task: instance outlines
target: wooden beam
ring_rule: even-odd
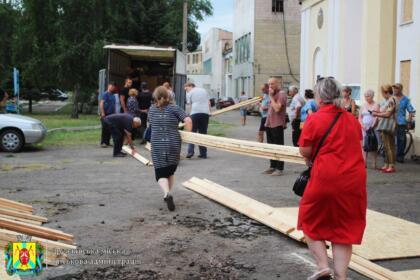
[[[127,153],[132,156],[136,159],[142,163],[147,166],[151,166],[154,164],[151,161],[141,155],[137,152],[133,155],[132,152],[133,150],[128,146],[123,146],[123,148],[122,149]]]
[[[74,239],[73,235],[67,234],[61,231],[56,230],[43,227],[31,224],[29,224],[8,219],[0,218],[0,228],[2,228],[23,233],[28,235],[35,236],[47,239],[54,240],[62,240],[71,241]]]
[[[242,140],[201,134],[182,131],[180,131],[181,138],[185,142],[205,146],[210,148],[214,148],[234,153],[268,159],[279,160],[301,164],[305,164],[304,158],[300,154],[298,148],[294,147],[279,145],[255,142],[253,141]]]
[[[29,220],[22,218],[16,217],[5,215],[0,214],[0,218],[4,218],[13,220],[22,222],[31,224],[38,225],[38,226],[42,225],[42,222],[35,221],[33,220]]]
[[[262,99],[261,95],[260,97],[255,97],[251,99],[244,101],[238,103],[227,107],[213,112],[212,111],[211,116],[215,116],[226,112],[241,108],[242,107],[247,106],[260,102]]]
[[[6,206],[6,207],[18,210],[30,212],[33,212],[33,207],[30,205],[22,203],[7,199],[3,198],[0,198],[0,206]]]
[[[10,210],[0,207],[0,214],[14,217],[26,219],[28,220],[32,220],[40,222],[47,222],[48,220],[47,218],[30,214],[23,213],[18,211]]]

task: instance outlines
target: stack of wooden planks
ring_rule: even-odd
[[[297,147],[286,146],[263,143],[252,141],[213,136],[189,132],[180,131],[182,141],[193,144],[219,149],[230,152],[250,156],[296,163],[305,164],[305,159],[301,156]]]
[[[350,264],[350,268],[372,279],[381,280],[420,279],[420,270],[415,270],[395,272],[372,262],[368,258],[372,255],[375,250],[375,259],[383,259],[377,254],[383,251],[387,258],[400,258],[418,256],[420,250],[418,250],[420,241],[418,235],[420,225],[415,224],[407,221],[395,221],[400,219],[374,211],[368,210],[367,217],[368,222],[363,243],[360,249],[356,247],[352,256]],[[304,236],[302,232],[296,229],[298,208],[275,208],[208,180],[193,177],[182,184],[187,188],[264,224],[300,242],[304,242]],[[374,230],[379,228],[383,231],[381,235],[373,234],[370,229]],[[377,244],[381,243],[387,250],[379,250]],[[407,230],[406,234],[401,234],[400,227]],[[411,239],[406,236],[408,231],[414,236]],[[416,248],[407,249],[409,244]],[[394,246],[388,246],[393,242],[397,245]],[[366,252],[366,257],[361,256]],[[330,250],[328,255],[332,257]],[[395,242],[388,240],[395,239]]]
[[[212,111],[211,116],[215,116],[226,112],[241,108],[241,107],[248,106],[259,102],[263,99],[262,98],[260,95],[259,97],[255,97],[238,103],[227,107],[213,112]]]
[[[67,250],[73,250],[78,248],[73,245],[74,236],[70,234],[65,233],[59,230],[50,229],[40,226],[44,223],[48,221],[47,218],[39,216],[33,214],[33,209],[31,205],[21,203],[11,200],[0,198],[0,246],[4,247],[10,242],[17,242],[20,235],[27,235],[32,237],[31,240],[42,244],[45,248],[46,255],[44,259],[44,263],[50,265],[58,265],[60,261],[65,260],[67,256],[64,252]]]

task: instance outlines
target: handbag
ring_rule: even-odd
[[[363,150],[366,152],[376,152],[378,149],[378,141],[375,132],[373,128],[369,128],[366,132],[366,133],[364,137]]]
[[[318,153],[329,133],[336,123],[342,112],[337,113],[337,114],[329,127],[322,137],[318,145],[315,153],[312,159],[311,158],[311,163],[309,167],[299,175],[295,182],[293,186],[293,190],[295,194],[299,196],[303,196],[305,190],[308,182],[310,178],[311,168],[312,168],[312,164],[315,160]]]
[[[390,134],[394,134],[396,129],[396,124],[395,119],[392,115],[391,117],[385,118],[380,118],[377,129],[379,131],[385,132]]]

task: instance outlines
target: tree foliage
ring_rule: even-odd
[[[97,85],[98,70],[104,67],[105,61],[103,46],[107,43],[118,43],[152,45],[174,46],[181,49],[183,0],[122,0],[118,1],[106,0],[16,0],[12,1],[0,1],[0,69],[0,86],[10,80],[12,66],[18,67],[21,73],[23,87],[39,89],[53,86],[72,91],[77,86],[83,92],[92,93],[96,91]],[[209,0],[189,0],[188,31],[188,49],[193,50],[200,44],[200,37],[197,31],[197,22],[212,14],[212,7]]]

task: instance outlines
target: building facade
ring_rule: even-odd
[[[201,45],[196,51],[187,53],[187,75],[191,74],[192,75],[198,75],[202,74],[203,70],[203,66],[202,59],[203,55]]]
[[[408,95],[416,108],[420,107],[420,82],[418,78],[420,69],[420,1],[409,0],[303,0],[301,14],[301,73],[300,85],[301,89],[312,88],[316,81],[317,77],[333,76],[342,83],[353,87],[352,96],[358,104],[362,103],[361,93],[368,89],[373,89],[376,93],[375,98],[381,101],[380,86],[384,84],[402,83],[404,87],[403,93]],[[415,133],[417,145],[420,145],[420,130],[416,129]],[[419,113],[415,121],[420,121]]]
[[[300,8],[299,1],[291,0],[234,0],[233,59],[233,71],[232,75],[234,86],[233,85],[235,97],[239,96],[241,91],[245,91],[248,96],[254,96],[259,94],[258,90],[262,84],[267,82],[270,77],[277,77],[281,79],[284,87],[293,84],[299,83],[300,39]]]
[[[234,98],[235,97],[233,85],[233,80],[232,76],[233,68],[233,52],[232,48],[228,48],[223,52],[224,60],[224,75],[225,79],[224,92],[224,97],[230,97]]]

